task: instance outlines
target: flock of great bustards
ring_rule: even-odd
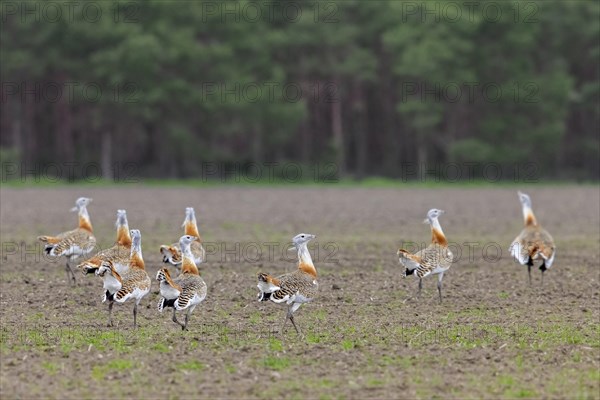
[[[133,315],[135,328],[137,324],[137,307],[143,297],[150,293],[151,281],[146,271],[142,251],[140,230],[129,229],[125,210],[117,210],[117,241],[112,247],[100,251],[77,266],[84,274],[93,273],[103,279],[104,296],[103,302],[108,301],[109,317],[109,326],[113,326],[112,313],[114,302],[123,303],[130,299],[134,302]],[[161,246],[160,251],[164,262],[177,268],[178,275],[172,278],[168,268],[159,269],[156,278],[160,287],[159,311],[169,307],[173,308],[173,321],[186,330],[191,312],[206,298],[207,288],[197,266],[205,261],[206,253],[201,241],[193,208],[188,207],[183,225],[184,234],[177,243]],[[288,318],[300,334],[293,315],[303,303],[311,302],[316,296],[318,289],[317,272],[307,246],[316,235],[301,233],[292,238],[292,242],[298,254],[298,267],[296,271],[276,277],[260,272],[258,276],[258,301],[270,301],[288,306],[282,330]],[[451,267],[453,256],[438,219],[443,214],[444,210],[430,209],[424,222],[430,224],[432,238],[429,246],[413,254],[401,248],[397,253],[401,265],[405,267],[404,276],[413,275],[419,278],[419,295],[422,287],[422,279],[429,275],[438,275],[438,290],[440,304],[442,300],[442,281],[444,273]],[[531,266],[539,262],[543,280],[544,272],[552,265],[555,253],[555,245],[549,233],[540,226],[533,213],[530,196],[519,192],[525,227],[512,243],[509,249],[512,255],[519,263],[528,267],[529,281],[531,285]],[[79,225],[76,229],[53,236],[39,236],[39,240],[45,244],[45,253],[55,257],[66,257],[67,278],[75,283],[75,275],[70,263],[77,258],[89,256],[97,246],[87,208],[92,199],[81,196],[72,211],[78,211]],[[185,311],[185,322],[178,321],[176,311]]]

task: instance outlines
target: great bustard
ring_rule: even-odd
[[[176,279],[172,280],[169,272],[166,268],[158,271],[156,279],[159,281],[161,298],[158,304],[158,308],[160,312],[166,307],[173,307],[173,321],[181,326],[183,331],[187,329],[189,318],[195,307],[205,299],[207,292],[207,287],[200,275],[190,248],[192,243],[196,242],[199,238],[189,235],[185,235],[180,238],[179,245],[182,251],[181,273]],[[176,311],[182,311],[186,310],[184,323],[179,322],[176,317]]]
[[[67,280],[71,280],[74,285],[76,281],[75,275],[71,267],[70,262],[80,257],[86,256],[94,249],[96,242],[87,208],[92,199],[83,197],[76,200],[76,206],[70,211],[77,211],[79,223],[76,229],[58,234],[54,236],[39,236],[38,239],[45,244],[44,250],[48,255],[56,257],[65,256],[67,260],[66,265]]]
[[[195,264],[197,265],[205,261],[205,250],[202,244],[202,239],[198,231],[197,223],[194,209],[191,207],[186,207],[186,215],[182,226],[184,229],[184,235],[194,236],[198,239],[192,243],[190,248]],[[160,251],[163,257],[163,262],[173,265],[180,270],[182,261],[182,256],[180,244],[178,242],[170,245],[163,245],[160,247]]]
[[[116,270],[122,274],[128,267],[130,257],[132,240],[130,235],[127,217],[125,210],[117,210],[116,229],[117,227],[116,241],[112,247],[100,251],[90,258],[80,263],[77,267],[84,274],[94,273],[101,265],[102,261],[111,261]]]
[[[113,326],[112,317],[112,309],[114,302],[123,303],[130,299],[134,301],[133,315],[134,321],[134,328],[137,328],[137,307],[143,297],[148,294],[151,286],[151,281],[145,270],[145,266],[142,254],[141,241],[141,235],[140,230],[131,230],[132,243],[129,267],[123,274],[119,274],[111,261],[103,261],[100,267],[95,273],[99,276],[103,278],[105,292],[103,302],[109,301],[109,326]]]
[[[295,248],[298,254],[298,267],[296,271],[282,275],[277,277],[273,277],[265,273],[259,273],[257,286],[260,291],[258,295],[258,301],[270,301],[287,306],[286,316],[281,329],[282,333],[288,319],[290,320],[298,334],[301,334],[294,320],[294,314],[302,304],[312,301],[316,297],[318,289],[317,272],[308,249],[307,245],[309,241],[316,237],[315,235],[302,233],[295,236],[292,241]]]
[[[400,264],[405,267],[404,277],[414,274],[419,278],[419,287],[418,294],[420,294],[422,287],[422,279],[431,274],[438,274],[438,284],[439,302],[442,303],[442,282],[444,274],[450,267],[454,256],[448,247],[448,242],[442,230],[438,217],[444,213],[444,210],[432,209],[427,212],[427,217],[423,222],[429,224],[431,228],[432,240],[428,247],[412,254],[403,249],[399,249],[397,253]]]
[[[551,267],[555,256],[555,245],[552,237],[546,230],[541,227],[533,213],[531,200],[529,196],[521,192],[517,192],[522,206],[525,227],[519,235],[512,243],[509,249],[512,255],[520,264],[528,266],[528,271],[529,283],[531,286],[531,268],[535,262],[541,262],[540,269],[542,273],[542,283],[543,285],[544,272]]]

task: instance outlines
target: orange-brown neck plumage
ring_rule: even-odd
[[[188,235],[197,237],[201,239],[197,226],[195,222],[196,221],[186,221],[185,226],[185,235]]]
[[[187,273],[197,275],[199,275],[199,271],[193,260],[184,254],[183,256],[182,265],[182,273]]]
[[[146,269],[145,268],[145,264],[143,258],[140,253],[134,252],[131,256],[129,264],[130,268]]]
[[[93,232],[92,226],[89,217],[80,213],[79,216],[79,228],[84,229],[90,232]]]
[[[432,239],[432,243],[441,245],[442,246],[447,246],[448,244],[447,240],[444,234],[441,226],[437,217],[429,218],[428,220],[431,227]]]
[[[524,218],[525,226],[537,226],[538,224],[536,218],[531,209],[529,209],[524,212]]]
[[[448,244],[447,240],[441,229],[438,229],[432,226],[431,228],[432,238],[432,243],[438,244],[442,246],[447,246]]]
[[[299,261],[298,265],[298,269],[305,273],[306,273],[316,278],[317,276],[317,272],[307,247],[306,244],[303,244],[298,251]]]
[[[131,246],[132,241],[131,238],[129,231],[128,226],[124,225],[119,227],[117,231],[117,243],[124,246],[128,247]]]
[[[314,266],[314,265],[303,262],[300,262],[298,268],[305,273],[306,273],[316,278],[317,276],[317,272],[315,267]]]
[[[141,239],[141,235],[138,230],[133,230],[130,232],[132,235],[132,243],[130,255],[130,260],[129,264],[130,268],[145,269],[145,265],[142,254]]]

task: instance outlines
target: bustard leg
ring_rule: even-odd
[[[189,319],[190,311],[188,311],[185,315],[185,321],[183,327],[182,325],[182,330],[187,330],[187,327]]]
[[[182,327],[182,329],[184,329],[184,325],[180,322],[177,319],[176,314],[176,310],[173,306],[173,314],[172,321],[176,323]]]
[[[284,329],[286,325],[288,318],[289,320],[289,315],[290,315],[289,311],[290,310],[286,311],[286,315],[283,323],[280,330],[280,334],[282,334],[284,333]]]
[[[541,281],[541,286],[543,286],[544,280],[544,270],[542,270]]]
[[[419,278],[419,282],[418,287],[417,297],[420,297],[422,289],[422,278]]]
[[[187,326],[189,321],[189,319],[196,305],[193,305],[188,308],[186,313],[185,316],[185,322],[183,326],[182,325],[182,330],[187,330]]]
[[[301,334],[296,324],[294,319],[293,314],[301,305],[301,303],[293,303],[292,305],[288,307],[288,308],[284,322],[281,328],[281,334],[283,334],[285,325],[286,325],[288,319],[290,320],[296,331],[298,335],[302,335]]]
[[[71,259],[67,258],[66,267],[65,266],[67,276],[67,280],[71,282],[72,284],[76,284],[76,278],[74,273],[70,265],[70,260]]]
[[[293,314],[301,305],[301,303],[293,303],[288,309],[287,316],[290,320],[296,331],[299,336],[303,336],[301,332],[297,326],[295,322]]]
[[[543,286],[544,280],[544,273],[547,268],[545,266],[545,261],[540,268],[541,270],[541,286]]]
[[[112,315],[112,310],[114,303],[112,300],[109,300],[108,310],[109,314],[109,320],[107,326],[111,327],[113,326]]]
[[[292,323],[292,324],[294,327],[298,335],[302,335],[301,334],[298,328],[295,323],[294,318],[292,313],[289,317],[289,318]]]
[[[440,273],[439,275],[437,287],[438,287],[439,298],[439,302],[441,305],[442,301],[442,285],[443,273]]]
[[[529,283],[530,287],[532,283],[531,278],[531,268],[533,264],[533,262],[530,257],[527,264],[528,268],[528,273]]]
[[[133,313],[134,323],[134,329],[138,328],[137,327],[137,303],[138,302],[134,303]]]

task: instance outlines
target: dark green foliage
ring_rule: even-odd
[[[153,1],[125,2],[51,2],[4,2],[1,8],[2,92],[1,146],[11,150],[26,166],[58,162],[99,163],[104,177],[113,178],[114,166],[134,165],[137,175],[161,177],[199,177],[206,162],[227,163],[295,162],[303,166],[334,163],[337,175],[364,177],[370,175],[405,177],[404,165],[417,170],[447,163],[496,163],[511,170],[534,162],[538,177],[597,179],[599,175],[600,3],[593,1],[481,1],[477,2],[379,1],[254,2],[243,0],[182,2]],[[52,20],[57,8],[61,16]],[[55,86],[63,93],[55,97]]]

